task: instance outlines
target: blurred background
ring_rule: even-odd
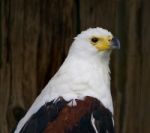
[[[112,93],[114,102],[115,114],[115,122],[117,133],[150,133],[150,25],[150,0],[0,0],[0,133],[7,133],[11,130],[28,109],[42,89],[58,69],[66,57],[69,47],[72,42],[74,37],[81,31],[91,27],[102,27],[109,30],[121,40],[121,49],[112,53],[111,67],[112,87]]]

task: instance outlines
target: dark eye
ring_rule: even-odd
[[[94,43],[96,43],[98,40],[98,38],[94,37],[90,40]]]

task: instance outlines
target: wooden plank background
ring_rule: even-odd
[[[99,26],[108,29],[121,39],[121,50],[113,53],[111,62],[112,80],[112,92],[114,101],[115,113],[115,122],[117,133],[150,133],[150,99],[150,54],[149,49],[150,51],[150,19],[149,15],[150,11],[150,0],[42,0],[0,0],[0,133],[9,133],[16,123],[23,115],[33,102],[35,98],[61,65],[67,54],[70,45],[74,37],[81,31],[90,27],[95,27]]]

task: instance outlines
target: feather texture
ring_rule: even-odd
[[[85,97],[85,99],[83,100],[76,99],[77,105],[75,106],[68,106],[67,104],[73,101],[66,101],[62,98],[60,98],[55,101],[54,101],[47,103],[40,108],[28,121],[24,126],[21,131],[21,133],[96,133],[96,131],[95,130],[99,131],[97,133],[114,133],[114,129],[112,119],[112,115],[110,111],[104,107],[100,101],[94,98],[90,97]],[[94,123],[91,122],[92,113],[93,115],[93,119],[95,119]]]

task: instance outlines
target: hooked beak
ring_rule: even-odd
[[[120,49],[120,41],[115,37],[113,38],[112,38],[110,46],[111,46],[111,49]]]

